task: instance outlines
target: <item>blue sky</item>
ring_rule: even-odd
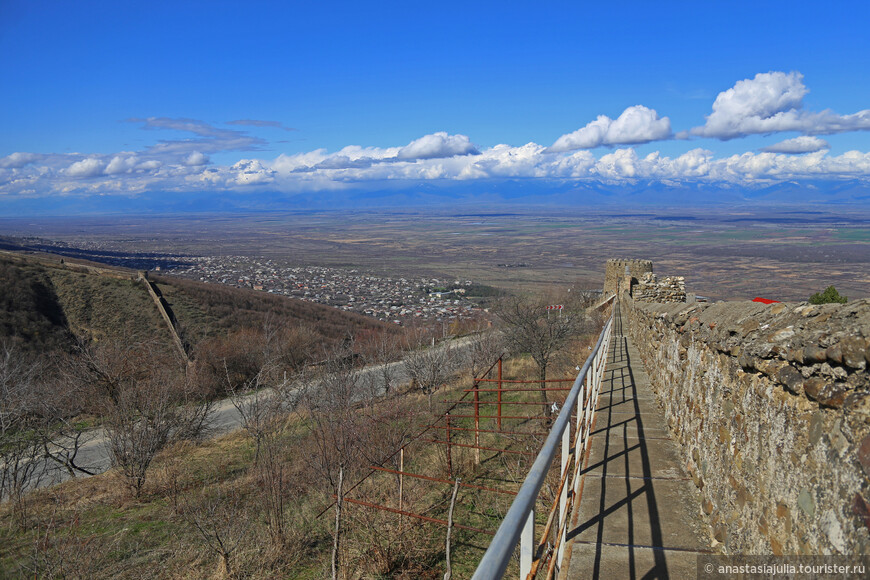
[[[615,3],[505,2],[371,3],[349,2],[54,2],[0,0],[0,197],[139,195],[145,191],[321,192],[404,183],[517,179],[619,183],[636,181],[733,183],[749,187],[787,180],[870,180],[870,8],[866,2],[623,2]]]

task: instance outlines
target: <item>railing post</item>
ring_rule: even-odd
[[[528,575],[531,570],[534,554],[534,547],[535,543],[534,538],[535,509],[533,508],[529,514],[523,526],[520,539],[520,578],[524,580]]]
[[[586,377],[584,411],[584,440],[589,437],[591,430],[591,423],[593,388],[593,382],[594,368],[590,368],[587,372]]]
[[[580,387],[577,403],[577,409],[576,413],[577,417],[577,424],[576,428],[577,434],[575,440],[575,449],[578,445],[582,445],[584,440],[584,429],[585,417],[584,408],[586,396],[586,390],[589,382],[586,380],[584,385]],[[588,372],[587,374],[587,378],[588,380]]]
[[[561,468],[560,472],[566,479],[565,483],[562,487],[559,500],[559,512],[558,525],[556,528],[555,538],[559,537],[559,530],[565,529],[556,557],[556,570],[558,574],[566,540],[569,515],[567,512],[567,503],[569,482],[568,481],[568,473],[570,453],[570,437],[572,429],[570,429],[570,421],[562,436],[561,463],[560,461]],[[575,462],[577,458],[575,449]]]

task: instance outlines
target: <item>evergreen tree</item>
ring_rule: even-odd
[[[809,299],[810,304],[814,304],[843,303],[847,303],[847,297],[840,295],[834,286],[829,286],[822,292],[813,294]]]

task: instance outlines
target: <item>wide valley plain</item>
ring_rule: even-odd
[[[860,207],[755,207],[641,208],[568,208],[500,206],[462,206],[452,210],[309,211],[231,214],[203,214],[0,219],[0,236],[38,246],[59,244],[84,250],[81,257],[144,268],[160,266],[171,273],[174,257],[230,255],[282,260],[293,264],[353,268],[376,275],[462,278],[508,290],[543,290],[570,287],[593,289],[602,287],[605,261],[611,257],[651,259],[659,276],[684,275],[688,292],[718,300],[751,299],[758,296],[785,301],[800,301],[832,284],[851,300],[870,296],[870,211]]]

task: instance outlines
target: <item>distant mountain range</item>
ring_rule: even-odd
[[[870,206],[870,183],[857,180],[784,182],[756,188],[718,184],[666,184],[656,181],[638,181],[632,184],[613,184],[516,179],[512,180],[461,182],[455,181],[425,182],[412,186],[405,184],[386,184],[378,188],[349,187],[345,190],[313,193],[291,194],[266,190],[178,192],[149,192],[134,196],[113,194],[109,195],[0,198],[0,216],[77,215],[125,213],[153,213],[224,212],[314,209],[370,209],[408,207],[441,207],[496,204],[572,207],[608,205],[651,206],[693,206],[733,204],[788,205],[828,204]]]

